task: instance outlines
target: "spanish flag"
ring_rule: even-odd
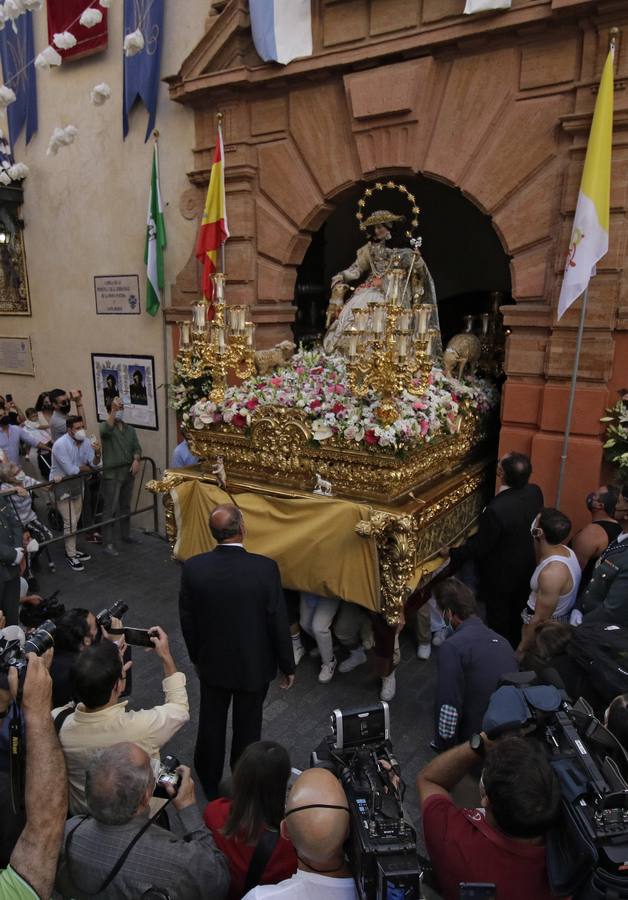
[[[212,273],[218,271],[218,254],[221,247],[229,236],[226,210],[224,176],[224,149],[221,126],[219,124],[214,157],[204,211],[196,248],[196,256],[203,264],[202,288],[204,297],[211,303],[213,295],[213,284],[211,278]]]
[[[612,42],[604,68],[597,97],[587,149],[583,173],[559,301],[558,320],[587,288],[591,277],[596,274],[596,263],[607,253],[609,244],[610,192],[613,116],[614,70],[614,42]]]

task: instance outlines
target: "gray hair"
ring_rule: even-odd
[[[20,466],[16,466],[13,462],[0,463],[0,482],[6,482],[10,481],[18,470]]]
[[[96,753],[88,765],[85,780],[86,803],[91,817],[106,825],[121,825],[127,823],[135,814],[150,783],[152,772],[149,760],[139,766],[133,756],[133,750],[138,746],[131,743],[119,743]]]

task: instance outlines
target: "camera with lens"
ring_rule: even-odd
[[[96,620],[99,626],[103,628],[107,631],[111,631],[113,617],[120,619],[128,611],[129,607],[123,600],[117,600],[111,607],[101,610],[96,616]]]
[[[12,666],[21,671],[27,667],[27,653],[34,653],[38,656],[42,656],[48,649],[54,646],[54,635],[56,627],[53,621],[47,620],[29,636],[21,648],[19,639],[9,640],[5,638],[0,638],[0,672],[6,673]]]
[[[181,774],[176,770],[180,767],[180,762],[175,756],[166,755],[161,764],[154,791],[152,796],[168,799],[172,799],[166,788],[168,786],[172,787],[176,797],[181,781]]]
[[[359,898],[363,900],[421,900],[423,868],[417,849],[416,833],[405,814],[403,806],[405,788],[390,739],[389,706],[383,701],[368,707],[332,711],[331,717],[331,734],[311,753],[311,766],[329,769],[340,779],[347,797],[350,815],[350,832],[347,849]]]

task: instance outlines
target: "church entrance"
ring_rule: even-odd
[[[464,317],[469,314],[478,316],[491,310],[493,292],[501,293],[500,304],[512,303],[509,260],[489,217],[485,215],[457,189],[431,178],[420,175],[410,178],[392,174],[395,180],[404,184],[415,196],[420,209],[418,233],[423,239],[421,251],[435,281],[443,343],[464,328]],[[295,291],[296,318],[294,328],[296,340],[308,344],[320,339],[325,331],[325,319],[332,275],[348,267],[354,261],[358,247],[365,243],[365,234],[359,230],[356,218],[357,204],[367,184],[355,184],[338,199],[336,207],[319,230],[313,234],[311,243],[298,270]],[[367,214],[377,208],[385,208],[408,217],[409,210],[406,198],[391,189],[373,195]]]

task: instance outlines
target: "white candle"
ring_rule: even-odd
[[[218,332],[218,345],[220,353],[224,350],[225,343],[224,338],[224,331],[222,327],[219,327]]]
[[[380,334],[384,329],[384,310],[380,305],[374,310],[373,323],[373,330],[376,334]]]
[[[357,332],[353,327],[349,331],[349,337],[348,341],[349,349],[349,356],[352,358],[356,356],[358,336]]]
[[[482,313],[482,333],[483,335],[487,335],[488,331],[489,321],[489,315],[488,313],[484,313],[483,315]]]
[[[190,323],[186,321],[182,323],[181,335],[183,347],[188,347],[190,343]]]
[[[398,335],[397,347],[398,355],[400,359],[405,359],[407,352],[407,337],[403,334]]]
[[[428,317],[430,310],[430,305],[422,304],[418,310],[418,332],[422,335],[426,333],[427,327],[427,323]]]
[[[246,343],[248,347],[253,347],[253,342],[255,329],[255,325],[250,322],[245,323],[246,339]]]

